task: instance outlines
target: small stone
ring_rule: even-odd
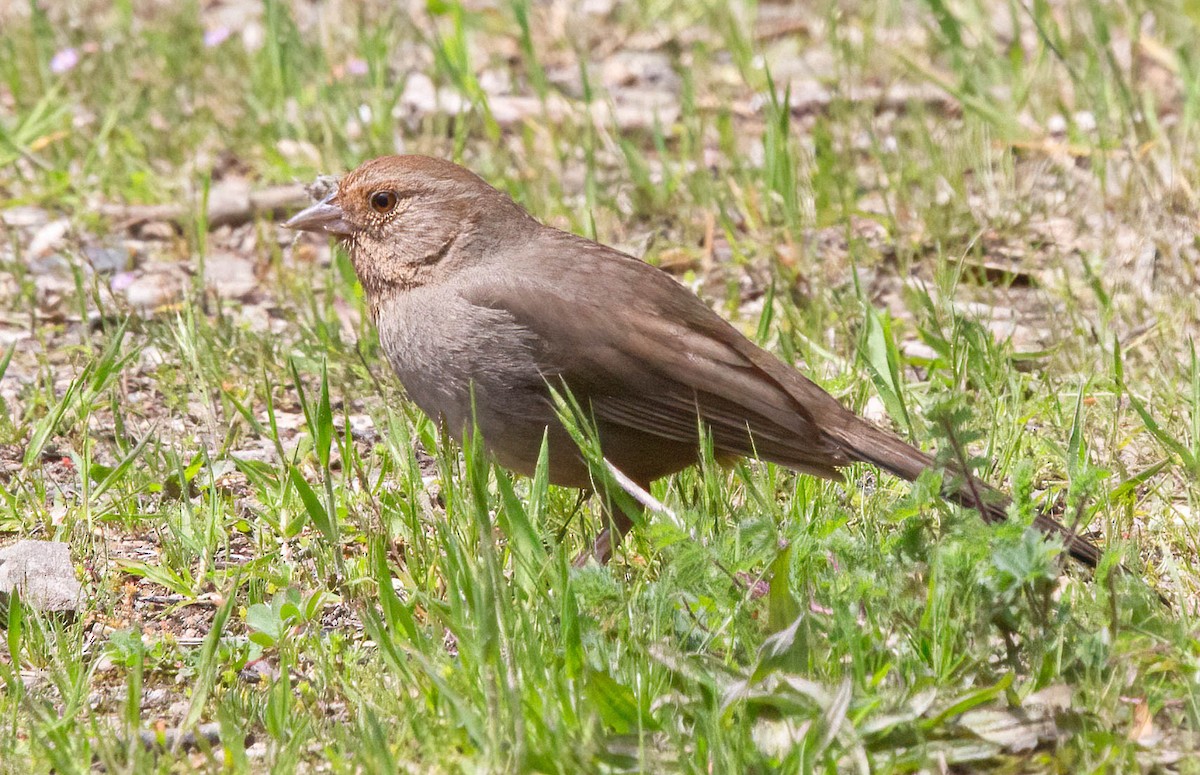
[[[66,244],[66,237],[69,231],[70,225],[66,219],[59,219],[50,222],[41,227],[30,241],[26,250],[27,258],[31,260],[39,259],[64,248]]]
[[[132,258],[131,252],[125,247],[87,246],[82,250],[95,272],[120,272],[130,267]]]
[[[275,148],[291,165],[307,165],[315,168],[321,166],[321,155],[319,150],[311,143],[307,141],[285,138],[278,141]]]
[[[66,257],[58,253],[53,253],[29,260],[28,266],[30,274],[36,277],[55,275],[60,277],[73,278],[72,264]]]
[[[32,692],[37,691],[46,686],[49,682],[48,670],[21,670],[20,675],[24,690]]]
[[[176,301],[182,297],[183,288],[182,284],[178,278],[163,272],[150,272],[136,279],[125,288],[125,296],[127,301],[131,306],[144,310],[153,310],[167,305]]]
[[[673,69],[670,58],[667,54],[655,51],[627,51],[614,54],[605,60],[600,69],[601,81],[605,87],[615,95],[622,90],[631,88],[659,90],[672,94],[678,91],[682,82],[680,76]]]
[[[78,611],[83,592],[82,587],[75,575],[68,545],[60,542],[32,540],[22,540],[0,551],[0,593],[6,600],[15,588],[23,602],[36,610],[47,611]]]
[[[173,240],[177,234],[175,226],[168,222],[160,221],[149,221],[139,225],[134,232],[139,239],[146,240],[155,240],[164,241]]]
[[[258,282],[252,261],[235,254],[222,252],[208,255],[204,262],[204,278],[206,286],[222,298],[239,299],[251,294],[258,286]]]
[[[35,294],[38,312],[48,320],[79,319],[76,302],[79,290],[77,272],[82,273],[86,278],[90,273],[90,268],[85,267],[63,268],[61,265],[46,273],[33,275]]]
[[[139,358],[139,370],[145,373],[152,373],[169,361],[161,349],[153,345],[148,345],[142,349]]]
[[[166,705],[169,700],[171,695],[166,689],[160,688],[156,688],[145,692],[142,698],[142,708],[153,708]]]
[[[882,400],[873,395],[868,400],[862,411],[862,416],[871,422],[877,424],[886,424],[888,418],[888,414],[885,406]]]
[[[230,453],[233,458],[243,461],[253,461],[269,463],[275,461],[277,457],[277,451],[273,443],[266,439],[260,439],[247,446],[234,450]]]
[[[181,748],[187,750],[193,750],[201,746],[210,747],[220,744],[220,724],[216,722],[210,722],[196,727],[191,731],[185,731],[179,728],[159,729],[148,729],[140,731],[139,736],[142,745],[149,750]]]
[[[584,0],[577,8],[584,15],[598,17],[608,17],[613,11],[616,5],[616,0]]]
[[[49,222],[50,218],[49,212],[43,208],[31,206],[19,206],[6,209],[0,212],[0,222],[11,228],[32,228],[39,227]]]
[[[459,92],[447,87],[437,88],[429,77],[421,73],[414,73],[407,78],[404,90],[393,112],[393,116],[398,118],[419,117],[434,113],[457,115],[471,108],[469,103]]]
[[[29,330],[17,328],[9,325],[0,325],[0,349],[6,349],[13,346],[18,342],[32,339],[33,335]],[[0,396],[6,401],[12,401],[16,396],[15,392],[12,396],[5,394]]]
[[[352,437],[356,440],[365,441],[375,441],[379,437],[375,427],[373,419],[369,415],[363,414],[352,414],[347,417]]]

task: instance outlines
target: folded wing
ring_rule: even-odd
[[[584,249],[605,252],[607,260],[561,268],[579,279],[574,285],[497,283],[495,277],[467,288],[465,294],[473,303],[506,311],[517,324],[534,332],[541,348],[537,355],[547,378],[561,380],[577,399],[588,403],[598,419],[673,441],[695,442],[701,424],[710,432],[716,453],[723,456],[755,456],[820,476],[837,477],[837,467],[852,462],[834,439],[825,434],[804,403],[762,368],[752,356],[758,349],[687,290],[664,273],[624,254],[580,240],[559,255]],[[842,412],[840,405],[813,384],[812,388]],[[543,263],[558,260],[539,250]],[[606,289],[603,298],[590,291],[597,287]],[[557,276],[544,270],[535,276]]]

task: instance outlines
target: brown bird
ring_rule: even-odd
[[[610,463],[642,487],[697,462],[701,425],[720,459],[754,456],[809,474],[840,479],[839,469],[859,460],[911,481],[934,464],[929,456],[890,433],[868,424],[791,366],[751,342],[668,274],[616,249],[541,224],[506,195],[460,165],[424,156],[387,156],[368,161],[342,179],[335,193],[288,220],[286,228],[331,233],[344,242],[367,297],[383,350],[411,399],[459,440],[474,421],[486,448],[502,466],[526,475],[533,474],[544,437],[548,439],[549,481],[566,487],[591,488],[592,478],[584,458],[557,416],[549,388],[565,388],[593,416],[602,452]],[[980,481],[946,476],[945,496],[995,521],[1005,518],[1009,498]],[[1094,568],[1100,549],[1043,514],[1034,523],[1045,533],[1059,537],[1072,556]],[[633,522],[620,510],[610,516],[616,533],[602,533],[592,553],[603,562]]]

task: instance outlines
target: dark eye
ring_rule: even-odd
[[[369,202],[372,208],[377,212],[383,214],[391,212],[397,204],[398,198],[395,192],[390,190],[382,190],[371,194]]]

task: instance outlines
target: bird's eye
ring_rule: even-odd
[[[385,214],[390,212],[396,207],[398,200],[396,193],[390,190],[383,190],[372,193],[369,200],[372,209],[381,214]]]

